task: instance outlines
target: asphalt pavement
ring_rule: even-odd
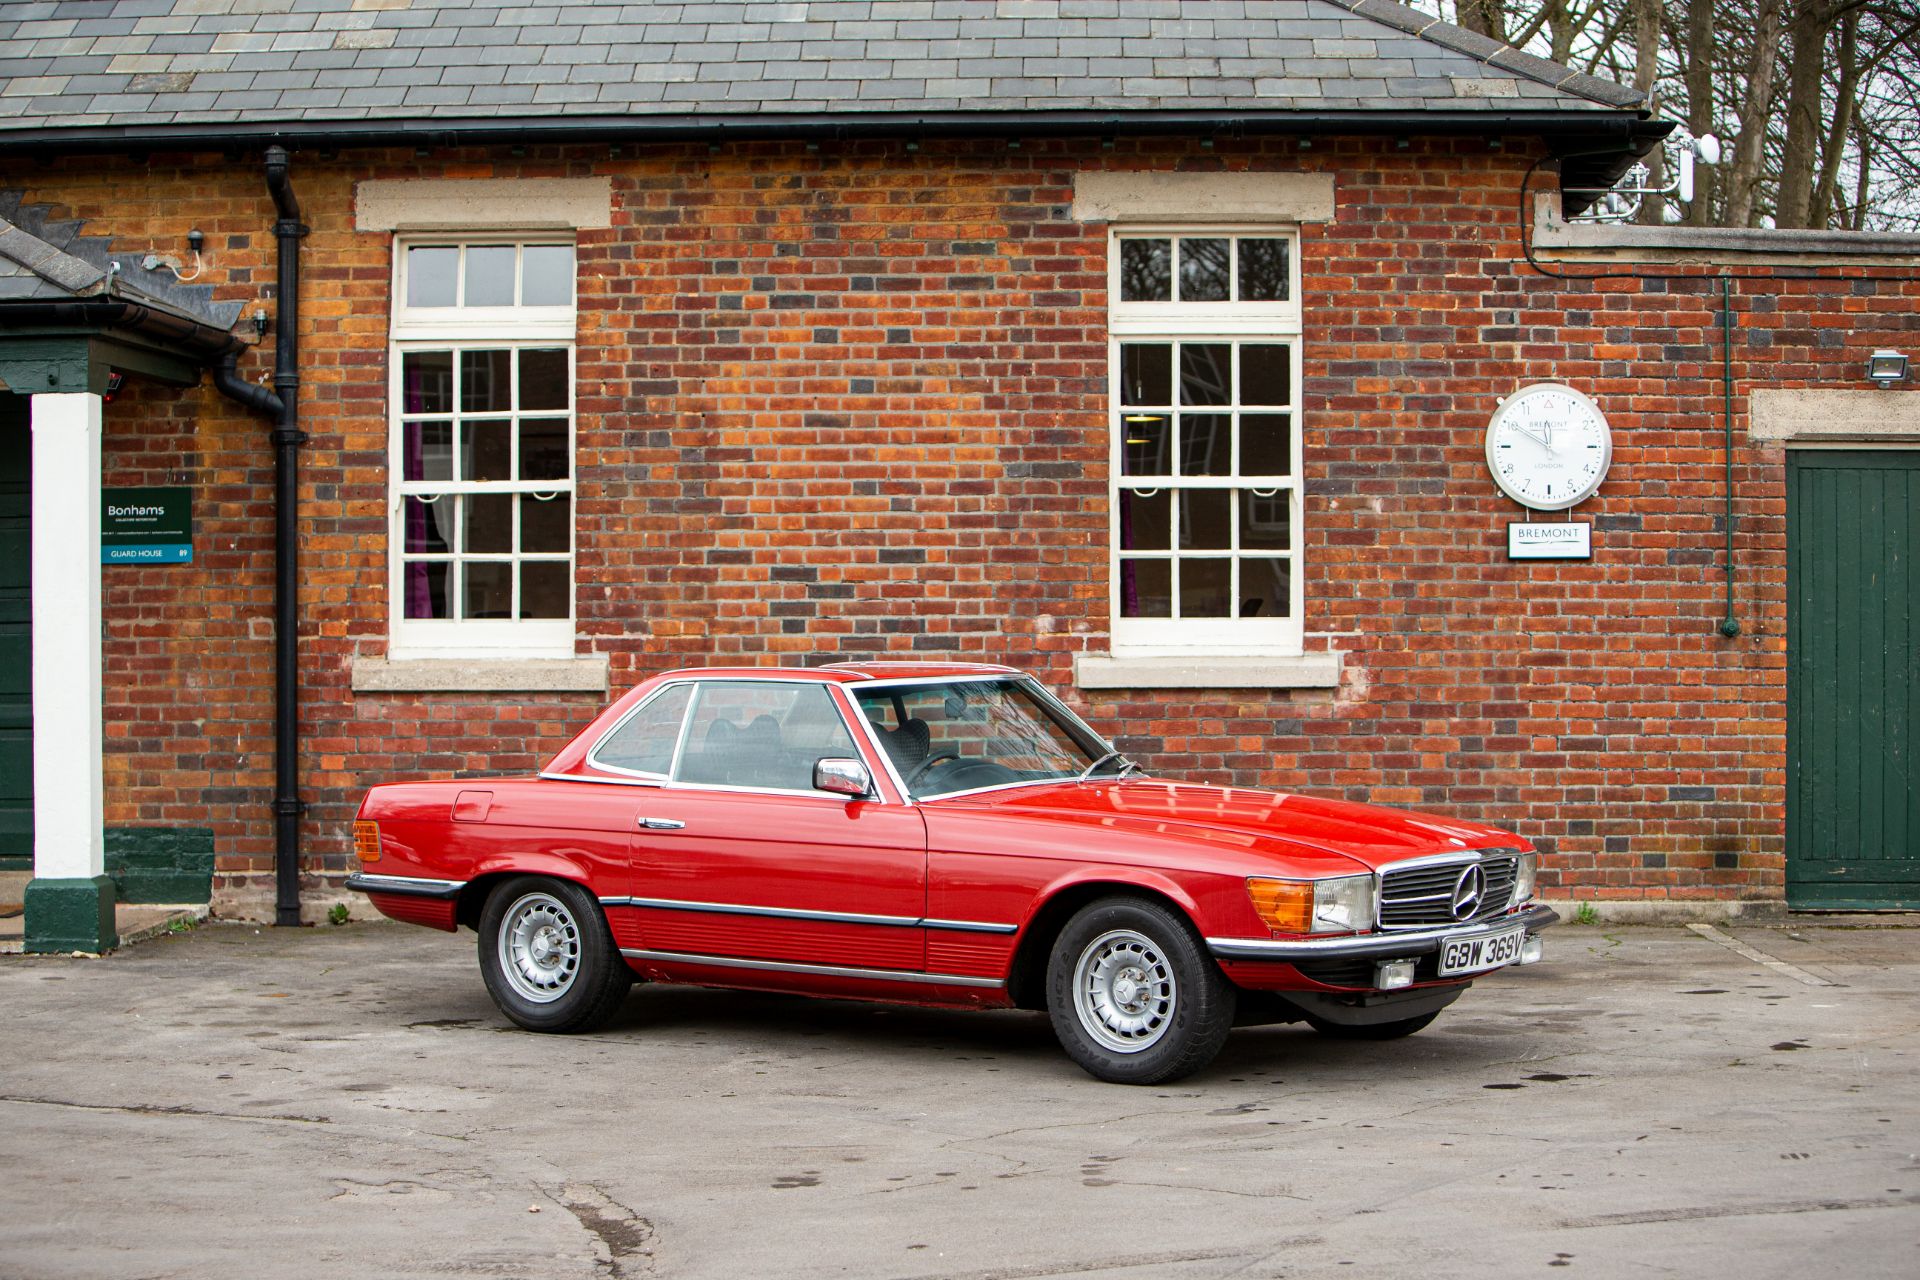
[[[291,931],[213,924],[97,959],[9,957],[0,963],[0,1278],[131,1277],[1058,1277],[1396,1277],[1920,1275],[1920,928],[1779,926],[1555,928],[1544,964],[1487,977],[1424,1033],[1390,1044],[1335,1042],[1301,1027],[1240,1029],[1208,1072],[1168,1087],[1101,1085],[1067,1062],[1039,1014],[948,1011],[638,986],[615,1027],[586,1037],[542,1037],[511,1028],[485,997],[472,940],[384,923]]]

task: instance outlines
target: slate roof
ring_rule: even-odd
[[[109,237],[82,235],[80,222],[52,218],[47,207],[21,204],[21,192],[0,192],[0,303],[88,298],[115,298],[133,302],[222,331],[232,328],[245,304],[237,301],[212,302],[210,286],[180,283],[165,265],[148,272],[143,266],[144,254],[109,254]]]
[[[1637,92],[1516,51],[1386,0],[757,0],[741,3],[530,0],[14,0],[0,6],[0,136],[47,129],[160,130],[415,119],[471,123],[509,118],[834,116],[857,119],[911,113],[1118,111],[1612,113],[1641,106]]]

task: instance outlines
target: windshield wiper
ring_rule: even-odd
[[[1118,759],[1122,761],[1122,767],[1118,776],[1124,778],[1128,773],[1140,770],[1140,766],[1125,758],[1119,750],[1111,750],[1095,760],[1073,780],[1077,783],[1089,780],[1092,774],[1109,761]]]

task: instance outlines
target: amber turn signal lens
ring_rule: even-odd
[[[1247,881],[1249,895],[1257,914],[1273,930],[1289,933],[1310,933],[1315,884],[1309,881],[1292,881],[1253,878]]]
[[[354,825],[354,845],[356,855],[361,862],[373,862],[380,859],[382,852],[381,839],[378,824],[372,821],[357,821]]]

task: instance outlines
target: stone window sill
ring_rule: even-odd
[[[1080,689],[1183,689],[1250,688],[1285,689],[1338,688],[1343,656],[1337,652],[1265,657],[1227,656],[1183,656],[1127,657],[1104,654],[1077,654],[1074,660],[1074,682]]]
[[[399,659],[356,657],[351,666],[351,689],[356,693],[488,693],[493,692],[606,694],[610,687],[608,658],[604,655],[590,655],[571,658]]]

